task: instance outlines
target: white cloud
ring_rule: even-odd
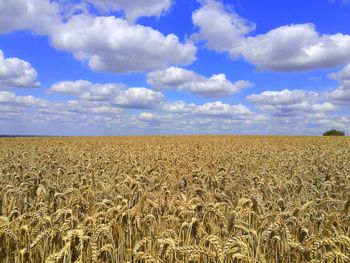
[[[37,87],[41,85],[37,80],[37,72],[31,65],[31,64],[25,61],[18,58],[5,58],[3,53],[0,48],[0,88],[8,88],[19,87],[24,88]]]
[[[84,80],[79,80],[75,81],[64,81],[54,84],[49,90],[49,92],[77,96],[80,100],[85,101],[104,103],[107,105],[123,108],[146,109],[155,107],[163,100],[163,96],[161,92],[154,91],[143,87],[135,87],[129,88],[123,84],[113,83],[94,83]]]
[[[241,53],[245,59],[254,64],[259,68],[280,71],[296,71],[320,68],[328,68],[344,64],[350,61],[350,36],[342,34],[326,35],[319,35],[315,29],[314,24],[301,24],[284,26],[272,30],[265,34],[254,37],[248,37],[240,49]]]
[[[114,106],[108,105],[100,101],[96,102],[86,101],[81,100],[77,101],[54,102],[32,96],[19,96],[12,92],[2,91],[4,92],[0,92],[0,119],[12,122],[17,123],[17,130],[9,132],[21,133],[23,132],[19,127],[27,125],[31,130],[37,130],[45,126],[44,132],[55,127],[55,134],[62,134],[63,125],[68,125],[69,130],[73,130],[80,126],[98,125],[107,126],[113,121],[108,122],[107,119],[112,119],[115,121],[119,118],[123,110]],[[0,134],[2,130],[0,126]],[[7,123],[1,123],[5,125]],[[80,131],[81,133],[85,131]]]
[[[91,82],[84,80],[79,80],[77,81],[63,81],[56,83],[51,87],[49,91],[53,93],[57,93],[71,95],[79,95],[85,90],[87,90],[91,88],[92,84]]]
[[[113,104],[122,107],[129,108],[144,109],[153,108],[159,105],[163,98],[163,95],[159,92],[158,92],[141,87],[139,88],[130,88],[121,92],[113,101]]]
[[[330,77],[336,80],[341,81],[347,81],[349,80],[350,82],[350,64],[349,64],[346,66],[341,70],[337,72],[329,74]]]
[[[12,113],[14,113],[19,114],[24,112],[23,108],[13,107],[9,106],[11,105],[6,105],[6,103],[2,104],[1,103],[0,101],[0,113],[1,111],[0,118],[2,114],[3,115],[6,115]],[[0,98],[4,95],[0,93]]]
[[[122,73],[123,72],[136,72],[162,68],[174,63],[178,65],[192,63],[195,59],[196,48],[190,41],[184,44],[180,43],[178,38],[173,34],[165,36],[158,31],[149,27],[138,25],[132,25],[124,20],[112,16],[106,17],[94,17],[87,15],[76,15],[54,32],[52,32],[52,40],[53,44],[56,48],[72,52],[76,58],[82,61],[86,61],[93,70]]]
[[[122,112],[122,109],[114,107],[99,101],[93,102],[89,101],[77,100],[79,101],[73,100],[57,103],[49,103],[47,107],[42,107],[38,109],[38,112],[45,114],[52,115],[50,114],[59,115],[72,116],[78,114],[84,115],[87,114],[97,114],[97,115],[101,114],[105,115],[112,114],[118,114]]]
[[[198,77],[195,72],[180,68],[172,66],[164,70],[162,70],[151,72],[147,75],[147,82],[153,86],[155,88],[161,90],[161,89],[170,88],[178,88],[183,86],[192,82]]]
[[[139,114],[138,119],[145,122],[151,122],[158,121],[160,120],[160,116],[156,113],[150,112],[143,112]]]
[[[63,0],[52,1],[44,0],[0,0],[0,34],[25,29],[40,34],[48,35],[52,44],[55,48],[73,53],[75,58],[87,63],[93,70],[117,73],[149,71],[166,67],[170,65],[186,65],[191,63],[195,60],[196,48],[191,41],[180,42],[177,36],[173,34],[165,35],[153,28],[140,25],[132,24],[125,20],[114,16],[98,16],[88,13],[88,8],[82,6],[83,2],[77,2],[73,4]],[[141,15],[159,15],[171,5],[171,0],[153,0],[147,2],[139,0],[133,1],[107,1],[94,1],[94,2],[124,10],[131,20]]]
[[[130,134],[163,133],[175,134],[182,133],[241,133],[252,134],[256,133],[301,134],[320,134],[330,128],[348,129],[350,121],[348,117],[334,114],[330,115],[324,109],[321,103],[312,103],[313,111],[308,107],[304,109],[307,113],[299,111],[299,114],[291,115],[277,115],[272,112],[267,115],[255,113],[243,105],[232,105],[218,101],[211,103],[197,104],[178,101],[157,103],[161,106],[145,111],[129,111],[126,107],[120,108],[101,101],[73,100],[62,102],[55,102],[41,99],[30,96],[19,96],[11,92],[0,92],[0,117],[1,121],[0,133],[45,134],[64,134],[68,135],[77,134]],[[123,105],[130,105],[138,96],[129,96],[123,101]],[[130,92],[142,93],[142,88],[137,88]],[[296,104],[286,104],[285,107],[292,107]]]
[[[175,102],[163,104],[163,110],[166,112],[179,113],[192,114],[209,116],[216,117],[224,117],[228,118],[235,117],[253,115],[253,113],[245,106],[241,104],[235,105],[227,104],[220,101],[213,102],[209,102],[201,105],[197,105],[193,103],[186,103],[182,101],[175,101]]]
[[[300,103],[304,101],[304,99],[309,98],[316,98],[318,97],[318,93],[314,92],[307,92],[303,90],[293,90],[291,91],[287,89],[285,89],[281,91],[265,91],[260,94],[255,94],[248,96],[248,99],[253,102],[258,104],[277,105],[290,105]]]
[[[254,94],[247,97],[247,99],[254,103],[258,105],[258,108],[264,111],[268,111],[273,114],[291,116],[301,114],[309,114],[322,113],[332,111],[336,109],[336,108],[332,103],[328,102],[319,102],[317,101],[322,100],[322,96],[318,93],[314,92],[310,92],[302,90],[291,90],[286,89],[281,91],[266,91],[259,94]]]
[[[37,33],[45,34],[53,30],[54,27],[60,23],[59,10],[58,4],[51,1],[43,0],[0,0],[0,33],[6,33],[17,30],[24,30],[22,29],[32,30]]]
[[[249,62],[255,65],[260,69],[264,69],[278,71],[298,71],[322,68],[329,68],[345,64],[350,62],[350,35],[340,33],[331,35],[327,34],[321,35],[317,32],[313,24],[300,24],[283,26],[273,29],[265,34],[254,36],[246,36],[253,28],[250,23],[240,17],[233,11],[230,12],[219,3],[212,0],[204,1],[204,5],[193,13],[193,23],[199,27],[199,33],[194,35],[194,39],[206,41],[206,46],[211,49],[219,51],[226,51],[233,57],[241,56]]]
[[[159,17],[161,15],[170,8],[172,4],[172,0],[131,0],[133,1],[127,0],[84,0],[87,2],[91,3],[98,9],[103,12],[116,11],[124,11],[126,18],[130,21],[134,21],[138,18],[144,16],[155,16]]]
[[[233,83],[226,79],[225,74],[215,74],[209,78],[206,78],[192,71],[176,67],[169,67],[168,69],[162,70],[152,72],[147,75],[147,82],[153,86],[156,89],[160,90],[165,89],[169,89],[173,88],[179,90],[185,90],[190,92],[196,94],[207,97],[221,97],[230,95],[238,92],[242,89],[253,86],[249,81],[241,80]]]
[[[241,41],[244,41],[244,36],[248,33],[255,29],[255,25],[249,22],[228,8],[227,8],[220,2],[212,0],[207,0],[202,2],[203,6],[199,9],[194,11],[192,15],[192,19],[194,24],[199,27],[199,32],[192,35],[192,39],[199,41],[206,41],[206,45],[208,48],[220,51],[227,51],[232,49],[236,46],[239,46]]]
[[[338,88],[334,90],[329,93],[329,98],[335,103],[348,105],[350,101],[350,64],[348,65],[338,72],[333,73],[328,75],[332,78],[336,80],[341,84]]]
[[[330,99],[334,100],[335,103],[346,104],[348,104],[350,101],[350,87],[348,86],[340,86],[340,87],[336,89],[331,92],[330,93]]]
[[[169,128],[173,131],[184,131],[188,133],[232,133],[254,133],[255,126],[265,123],[268,119],[267,115],[254,113],[248,108],[242,104],[234,105],[218,101],[201,104],[187,103],[183,101],[176,101],[162,104],[162,111],[171,115],[171,117],[166,120],[172,124]]]
[[[177,113],[189,113],[197,106],[193,103],[187,103],[183,101],[174,101],[176,102],[165,103],[162,105],[162,109],[166,112]]]
[[[75,81],[63,81],[56,83],[50,88],[49,92],[63,94],[79,96],[81,99],[91,101],[104,101],[102,100],[108,101],[113,97],[119,95],[122,89],[126,88],[126,86],[122,84],[108,83],[104,84],[98,83],[93,83],[89,81],[83,80],[79,80]]]
[[[342,129],[340,130],[348,129],[348,128],[350,124],[350,120],[348,117],[344,116],[333,116],[330,118],[320,118],[316,120],[316,122],[317,124],[322,126],[327,127],[327,131],[329,129]]]
[[[0,91],[0,104],[7,105],[13,105],[22,107],[27,106],[42,107],[46,105],[48,105],[47,104],[46,100],[41,99],[34,97],[30,95],[26,96],[17,96],[15,93],[6,91]]]
[[[195,112],[199,114],[207,115],[218,116],[228,117],[238,115],[249,115],[253,113],[247,108],[247,107],[240,104],[236,105],[232,105],[223,103],[220,101],[216,101],[218,102],[206,103],[204,104],[196,107]]]

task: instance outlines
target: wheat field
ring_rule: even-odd
[[[349,138],[300,137],[218,136],[170,136],[165,137],[5,138],[0,139],[0,262],[65,262],[187,262],[221,263],[250,262],[326,262],[333,263],[350,262],[350,142]]]

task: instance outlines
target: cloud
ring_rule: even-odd
[[[93,84],[91,82],[84,80],[79,80],[75,81],[63,81],[53,84],[49,91],[53,93],[65,94],[70,95],[80,95],[85,90],[89,90]]]
[[[30,95],[26,96],[17,96],[15,93],[6,91],[0,91],[0,104],[5,105],[11,106],[12,105],[22,107],[31,106],[38,107],[42,107],[44,106],[48,104],[45,100],[34,97]]]
[[[229,53],[234,58],[241,56],[247,61],[257,66],[257,68],[275,71],[301,71],[322,68],[329,68],[345,64],[350,62],[350,35],[340,33],[331,35],[329,34],[320,35],[316,30],[314,24],[306,24],[286,25],[273,29],[266,33],[255,36],[246,36],[252,31],[253,27],[249,22],[239,16],[232,9],[230,12],[220,3],[212,0],[204,1],[203,7],[193,12],[193,22],[199,29],[199,33],[193,35],[194,39],[198,40],[205,41],[207,48],[219,51],[224,51]],[[215,31],[216,27],[220,30]]]
[[[330,98],[334,103],[338,104],[342,104],[349,105],[350,99],[350,85],[349,83],[346,85],[342,84],[336,89],[330,92]]]
[[[89,8],[87,3],[91,4],[104,14],[115,11],[122,11],[129,22],[134,22],[138,17],[149,16],[160,16],[166,12],[171,6],[173,2],[172,0],[150,0],[146,1],[142,0],[80,0],[76,1],[62,0],[56,0],[52,1],[46,0],[0,0],[0,33],[8,33],[13,31],[26,29],[41,34],[46,34],[53,31],[58,26],[66,19],[80,13],[89,13]]]
[[[16,123],[15,133],[26,133],[22,128],[29,128],[30,133],[34,130],[38,133],[46,134],[48,130],[54,129],[54,134],[64,134],[63,127],[67,127],[70,131],[75,130],[79,127],[94,125],[107,127],[112,123],[119,119],[123,110],[120,108],[97,101],[81,101],[72,100],[61,102],[50,101],[32,96],[19,96],[12,92],[0,91],[0,119],[6,120],[0,128],[0,132],[4,132],[4,128],[9,122]],[[85,133],[81,129],[79,133]],[[14,133],[14,131],[9,131],[9,133]]]
[[[223,117],[230,118],[236,116],[247,116],[253,114],[247,107],[241,104],[235,105],[227,104],[220,101],[212,102],[205,103],[201,105],[197,105],[193,103],[186,103],[182,101],[175,101],[175,102],[163,104],[163,109],[165,112],[180,113],[192,114],[209,116],[216,117]]]
[[[99,10],[103,12],[118,11],[123,11],[127,19],[132,22],[136,20],[137,18],[145,16],[155,16],[159,17],[161,15],[171,7],[173,0],[131,0],[133,1],[127,0],[84,0],[87,2],[92,4]]]
[[[64,81],[54,84],[49,90],[49,92],[53,93],[77,96],[80,100],[85,101],[104,103],[111,106],[123,108],[146,109],[155,107],[163,100],[163,96],[161,92],[154,91],[143,87],[134,87],[130,88],[125,85],[117,83],[94,83],[84,80],[78,80],[76,81]]]
[[[212,116],[219,116],[228,117],[238,115],[249,115],[253,113],[246,107],[241,104],[235,105],[231,105],[223,103],[220,101],[216,101],[218,102],[206,103],[204,104],[196,107],[195,112],[195,113]]]
[[[32,30],[37,33],[45,34],[55,29],[53,28],[60,23],[59,8],[58,4],[54,2],[45,0],[0,0],[0,33],[8,33],[12,31],[27,29],[28,30]]]
[[[169,67],[168,69],[162,70],[152,72],[147,75],[147,82],[155,88],[159,90],[168,89],[172,88],[178,90],[183,90],[206,97],[221,97],[228,96],[232,94],[236,93],[245,88],[250,87],[254,84],[248,81],[242,80],[233,83],[226,79],[225,74],[215,74],[209,78],[200,75],[192,71],[176,67]]]
[[[241,53],[245,59],[254,64],[259,68],[280,71],[299,71],[320,68],[329,68],[344,64],[350,61],[350,36],[342,34],[326,35],[319,35],[315,29],[314,24],[301,24],[284,26],[270,31],[266,34],[253,37],[248,37],[241,49]]]
[[[205,41],[208,48],[220,51],[227,51],[232,49],[236,46],[239,46],[244,39],[244,36],[255,29],[255,25],[249,22],[235,13],[233,9],[226,7],[220,2],[211,0],[202,1],[202,7],[194,11],[192,15],[193,23],[199,28],[199,32],[192,35],[192,38],[197,41]]]
[[[127,87],[122,84],[108,83],[104,84],[98,83],[93,83],[89,81],[83,80],[78,80],[76,81],[62,81],[54,84],[49,90],[49,92],[54,93],[60,94],[77,96],[84,100],[93,101],[103,101],[103,100],[107,101],[113,97],[119,95],[122,90]]]
[[[126,90],[121,92],[113,101],[113,104],[118,106],[127,108],[144,109],[148,109],[153,108],[159,105],[163,98],[163,95],[159,92],[158,92],[141,87],[142,88],[130,88]]]
[[[350,120],[348,117],[344,116],[339,116],[332,116],[328,118],[319,118],[316,120],[316,124],[327,128],[327,130],[330,129],[339,129],[341,130],[348,129],[348,128],[350,124]]]
[[[241,104],[233,105],[219,101],[201,104],[187,103],[182,101],[168,102],[158,102],[159,107],[152,108],[146,108],[142,111],[130,110],[126,107],[119,107],[103,101],[90,101],[81,99],[58,102],[50,101],[30,96],[19,96],[12,92],[0,92],[0,105],[1,133],[14,133],[13,131],[24,134],[43,134],[64,135],[83,134],[89,135],[96,134],[125,134],[166,133],[170,134],[193,133],[219,133],[270,134],[274,133],[283,134],[320,134],[326,130],[334,127],[345,130],[349,127],[350,120],[347,116],[334,114],[318,109],[312,111],[308,108],[304,109],[306,113],[301,111],[293,115],[279,115],[269,111],[265,114],[260,114],[252,111],[247,107]],[[138,96],[125,96],[129,98],[121,102],[125,105],[133,101],[130,97],[138,98]],[[290,102],[282,100],[284,107],[295,105],[292,98]],[[322,104],[307,98],[315,109]],[[142,93],[140,88],[131,89],[138,93]]]
[[[75,58],[86,63],[95,71],[103,71],[115,73],[140,72],[160,69],[172,65],[186,65],[192,63],[196,58],[196,48],[192,42],[187,40],[183,44],[175,34],[164,35],[159,31],[150,27],[130,23],[124,19],[113,16],[98,16],[82,5],[79,1],[74,4],[61,0],[54,1],[42,0],[16,0],[0,1],[0,33],[6,33],[18,30],[29,30],[35,33],[47,35],[54,48],[72,53]],[[166,1],[154,0],[147,4],[143,1],[110,1],[93,1],[96,5],[116,7],[120,9],[124,9],[128,16],[134,19],[139,15],[156,15],[162,13],[171,4],[170,0]],[[143,2],[143,6],[136,4]]]
[[[31,65],[31,64],[25,61],[18,58],[5,58],[3,53],[0,48],[0,88],[12,88],[16,87],[23,88],[39,87],[41,83],[37,81],[37,72]]]
[[[337,72],[329,74],[329,78],[330,77],[336,80],[341,81],[350,81],[350,64],[349,64],[346,66],[341,70]]]
[[[329,74],[329,78],[330,77],[334,79],[340,83],[340,86],[329,93],[329,97],[334,103],[339,104],[349,105],[350,99],[350,64],[346,66],[341,70],[337,72]]]
[[[302,114],[290,116],[279,116],[271,115],[267,122],[261,122],[261,124],[258,128],[259,133],[273,134],[290,135],[319,135],[323,134],[326,130],[335,129],[345,130],[348,129],[350,123],[348,118],[344,116],[338,115],[334,113],[330,114],[317,113],[313,114]]]
[[[169,128],[173,131],[184,131],[188,133],[247,133],[251,133],[256,129],[256,125],[260,125],[264,123],[268,120],[268,116],[253,112],[243,104],[230,104],[219,101],[201,104],[189,103],[182,101],[176,101],[172,102],[163,103],[162,107],[162,111],[171,115],[167,118],[167,122],[174,124]],[[170,117],[173,121],[169,120]]]
[[[104,103],[100,101],[96,101],[90,102],[92,101],[74,100],[68,100],[70,101],[54,103],[52,102],[47,102],[48,107],[39,107],[38,112],[42,114],[55,115],[63,115],[68,116],[68,115],[72,116],[78,114],[84,115],[89,114],[95,114],[99,115],[100,114],[106,115],[113,114],[111,115],[122,113],[123,110]]]
[[[269,112],[276,115],[285,116],[290,116],[302,114],[308,114],[323,113],[336,110],[336,107],[332,103],[328,102],[317,102],[322,100],[322,96],[318,93],[301,90],[291,90],[285,89],[281,91],[265,91],[259,94],[254,94],[247,97],[247,99],[257,105],[259,109]]]
[[[308,92],[301,90],[295,90],[291,91],[287,89],[285,89],[281,91],[265,91],[260,94],[255,94],[248,96],[248,99],[253,102],[258,104],[279,105],[291,105],[299,103],[303,101],[304,99],[309,98],[316,98],[318,97],[318,93],[314,92]]]
[[[196,47],[190,42],[180,43],[178,38],[173,33],[165,36],[158,31],[149,27],[138,25],[132,25],[122,19],[111,16],[107,17],[94,17],[87,15],[76,15],[54,32],[51,33],[53,46],[58,49],[65,50],[73,53],[76,59],[86,62],[93,70],[120,73],[145,71],[162,68],[172,64],[183,65],[192,63],[195,59]]]
[[[156,113],[150,112],[143,112],[139,114],[138,119],[145,122],[153,122],[158,121],[160,120],[160,116]]]

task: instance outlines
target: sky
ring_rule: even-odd
[[[261,0],[216,0],[0,0],[0,134],[14,135],[112,135],[189,134],[319,135],[330,129],[339,129],[350,135],[350,0]]]

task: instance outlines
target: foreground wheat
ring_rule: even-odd
[[[52,138],[0,139],[0,262],[210,262],[350,262],[350,142],[349,138],[237,137],[186,137]]]

